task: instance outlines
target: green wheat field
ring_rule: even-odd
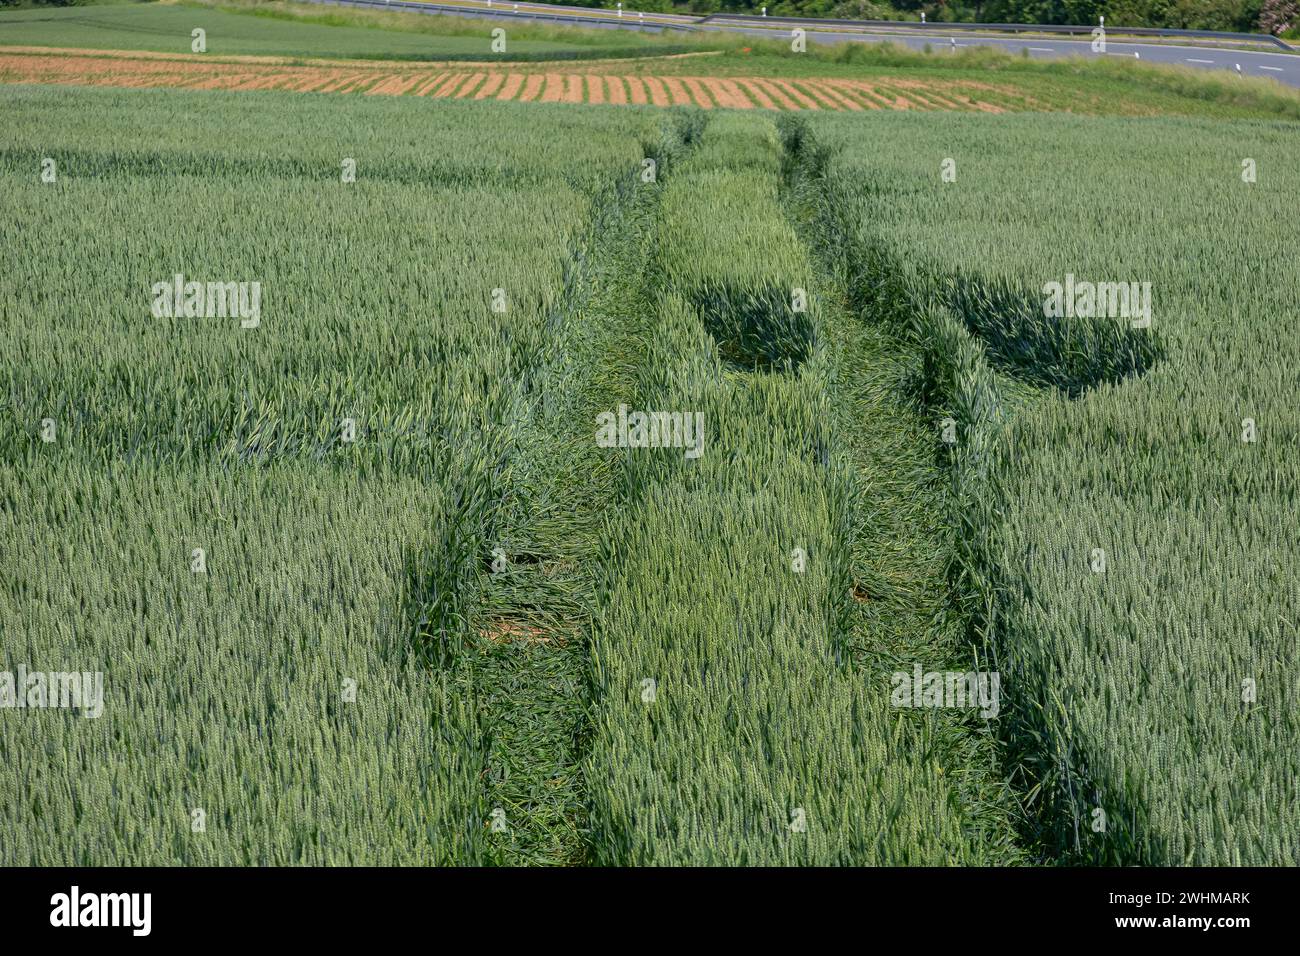
[[[1300,857],[1300,223],[1300,124],[1163,109],[1144,116],[666,109],[250,92],[0,85],[0,767],[0,865],[1296,865]],[[1045,289],[1064,282],[1149,284],[1143,315],[1049,314]],[[102,713],[30,698],[18,670],[102,674]],[[932,672],[979,677],[981,699],[910,698]],[[185,286],[257,282],[214,316]],[[636,421],[612,443],[598,436],[621,412],[667,412],[651,443]],[[342,55],[377,55],[384,36],[344,24]],[[520,51],[541,56],[568,41],[545,37]]]

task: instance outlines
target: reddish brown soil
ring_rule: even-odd
[[[534,101],[558,103],[696,105],[702,108],[836,110],[906,109],[1002,112],[1005,107],[985,100],[1018,97],[1030,109],[1034,103],[1014,91],[985,83],[891,78],[886,82],[834,78],[807,79],[623,76],[601,71],[619,67],[616,63],[593,62],[571,66],[575,73],[517,72],[489,64],[443,64],[412,70],[411,65],[376,61],[326,61],[295,62],[279,57],[208,57],[197,55],[0,47],[0,82],[132,87],[171,87],[204,90],[288,90],[306,92]]]

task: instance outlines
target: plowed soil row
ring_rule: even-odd
[[[558,72],[515,72],[483,64],[455,68],[385,62],[299,65],[267,62],[260,58],[207,60],[200,56],[164,58],[115,54],[15,50],[0,48],[0,82],[109,86],[129,88],[156,87],[216,90],[287,90],[307,92],[605,104],[695,105],[704,108],[853,111],[911,109],[999,112],[1032,107],[1032,101],[1015,91],[981,83],[928,81],[912,79],[867,80],[836,78],[790,79],[749,77],[625,76],[609,74]]]

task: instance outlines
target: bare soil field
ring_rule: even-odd
[[[908,79],[774,78],[686,76],[623,76],[618,61],[608,61],[599,72],[589,63],[581,70],[533,72],[481,63],[425,64],[379,61],[298,61],[267,57],[225,57],[218,59],[188,55],[0,47],[0,82],[147,88],[156,87],[214,90],[265,90],[605,104],[695,105],[704,108],[855,111],[864,110],[941,110],[993,112],[1033,108],[1032,99],[1012,88],[972,82],[939,82]]]

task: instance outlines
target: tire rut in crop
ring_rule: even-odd
[[[878,323],[867,322],[853,305],[816,217],[816,208],[787,158],[783,205],[813,253],[814,270],[810,294],[821,304],[819,329],[835,360],[830,402],[835,438],[851,476],[853,508],[851,546],[854,612],[845,648],[850,665],[867,680],[888,689],[892,673],[912,674],[918,663],[924,672],[971,672],[991,666],[972,638],[971,622],[949,575],[957,554],[948,482],[935,454],[935,429],[910,395],[923,359],[920,351]],[[1018,865],[1033,859],[1020,836],[1024,812],[1003,771],[1003,758],[993,724],[974,711],[946,709],[903,712],[923,726],[923,737],[951,786],[967,830],[975,834],[976,861],[983,865]]]
[[[574,258],[567,293],[553,313],[540,351],[523,366],[514,405],[491,437],[497,452],[477,488],[462,495],[464,517],[439,550],[448,559],[438,571],[452,580],[425,592],[445,595],[443,652],[437,658],[475,704],[482,761],[475,862],[492,865],[580,865],[587,860],[586,789],[581,769],[589,712],[589,630],[597,571],[596,545],[615,476],[594,443],[592,421],[608,395],[629,396],[637,356],[652,221],[660,187],[637,167],[611,188],[601,212]],[[670,116],[645,154],[662,170],[685,146],[690,127]]]
[[[1033,296],[1002,281],[946,273],[932,264],[904,261],[890,249],[865,238],[846,214],[842,183],[828,174],[833,155],[796,119],[786,123],[787,177],[807,207],[823,262],[837,277],[847,309],[910,357],[912,368],[899,378],[899,391],[913,401],[931,430],[932,461],[946,477],[945,510],[953,538],[948,560],[949,593],[960,612],[962,642],[1001,676],[1003,706],[995,738],[977,748],[984,771],[985,792],[1019,831],[1018,843],[1038,862],[1135,863],[1137,835],[1145,831],[1142,811],[1125,794],[1100,782],[1079,753],[1056,736],[1052,721],[1066,710],[1051,694],[1050,678],[1025,661],[1014,644],[1014,609],[1005,604],[1013,572],[996,562],[998,528],[997,471],[1005,433],[1017,410],[1036,400],[1045,388],[1075,400],[1093,388],[1144,374],[1164,356],[1161,337],[1124,326],[1094,322],[1047,322]],[[1079,837],[1091,808],[1105,803],[1110,822],[1104,843],[1085,850]],[[935,440],[943,426],[951,430],[948,439]]]

